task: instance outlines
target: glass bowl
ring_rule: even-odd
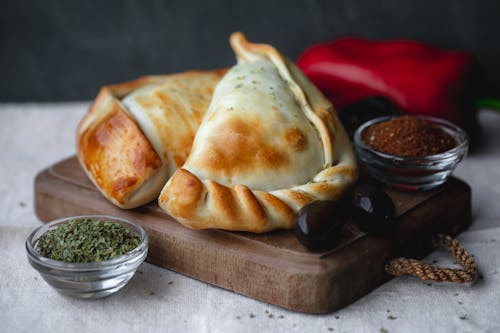
[[[58,219],[37,228],[29,235],[26,241],[27,254],[29,263],[37,270],[47,283],[62,294],[80,298],[99,298],[109,296],[124,287],[134,274],[139,265],[145,260],[148,250],[148,237],[145,231],[139,224],[120,218],[101,215],[86,215],[69,217]],[[38,240],[45,232],[74,219],[83,219],[81,218],[98,219],[122,224],[138,234],[141,239],[140,245],[126,254],[105,261],[88,263],[72,263],[54,260],[40,255],[36,250]]]
[[[365,129],[377,123],[389,120],[399,116],[386,116],[373,119],[360,126],[356,131],[354,135],[354,144],[358,157],[368,173],[373,178],[378,181],[399,189],[410,190],[430,190],[442,184],[446,181],[460,161],[466,156],[468,149],[468,136],[462,129],[447,121],[439,118],[420,116],[413,116],[428,121],[439,127],[454,138],[457,144],[454,148],[438,154],[415,157],[394,155],[381,152],[376,150],[367,144],[362,139],[362,135]]]

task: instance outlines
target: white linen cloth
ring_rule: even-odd
[[[474,254],[484,278],[471,286],[433,283],[429,285],[411,277],[400,277],[392,280],[351,305],[330,315],[310,315],[293,312],[248,298],[146,263],[139,268],[142,274],[136,274],[128,285],[117,294],[100,300],[83,300],[62,296],[49,287],[27,261],[24,242],[31,230],[40,225],[33,211],[33,180],[38,171],[74,153],[76,127],[90,103],[60,103],[56,104],[0,104],[0,332],[245,332],[415,332],[500,332],[500,209],[500,115],[484,110],[480,116],[484,134],[484,141],[481,149],[467,158],[457,169],[455,174],[470,184],[473,191],[473,225],[458,238],[465,248]],[[431,261],[436,259],[442,264],[453,262],[444,251],[436,251],[425,260]]]

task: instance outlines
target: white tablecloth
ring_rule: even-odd
[[[139,267],[143,274],[136,274],[130,283],[116,295],[101,300],[81,300],[62,296],[49,287],[27,261],[23,242],[31,230],[40,224],[33,211],[33,182],[35,173],[51,164],[74,153],[75,130],[89,103],[65,103],[61,104],[0,104],[0,332],[7,332],[241,332],[382,332],[384,328],[389,332],[500,332],[500,276],[498,272],[500,264],[500,115],[487,111],[481,113],[480,121],[484,128],[485,140],[481,150],[471,155],[458,168],[455,174],[469,183],[473,190],[473,226],[459,237],[463,245],[475,255],[484,278],[473,285],[433,284],[429,285],[410,277],[397,277],[346,308],[329,315],[308,315],[289,311],[239,295],[146,263]],[[427,260],[437,259],[441,264],[454,262],[443,252],[434,252]]]

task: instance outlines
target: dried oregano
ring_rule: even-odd
[[[44,233],[39,239],[37,245],[38,252],[41,256],[60,261],[77,263],[96,262],[107,260],[126,253],[139,246],[140,242],[139,235],[119,223],[100,220],[86,219],[71,220],[55,228]]]

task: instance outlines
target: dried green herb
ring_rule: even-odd
[[[54,229],[48,231],[39,238],[37,246],[38,253],[43,256],[52,259],[67,262],[80,263],[105,261],[124,254],[132,250],[141,244],[139,235],[119,223],[99,220],[85,219],[75,219],[60,225]]]

